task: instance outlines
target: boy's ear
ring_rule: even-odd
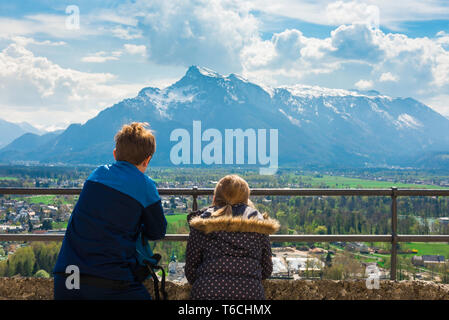
[[[114,147],[113,151],[113,155],[115,160],[116,160],[116,150]]]
[[[145,164],[147,167],[152,157],[152,155],[151,155],[146,159],[145,160]]]

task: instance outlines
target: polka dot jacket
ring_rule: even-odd
[[[185,274],[187,279],[192,286],[191,293],[191,299],[200,300],[260,300],[265,298],[262,280],[268,278],[272,273],[271,247],[268,235],[276,232],[280,226],[277,220],[264,217],[255,209],[242,204],[232,207],[232,216],[211,217],[211,213],[218,208],[211,207],[190,214],[188,218],[190,227],[190,233],[186,251],[186,257]]]

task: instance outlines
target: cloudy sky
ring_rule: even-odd
[[[0,118],[15,122],[26,121],[40,128],[49,130],[64,127],[73,122],[83,123],[101,110],[126,97],[133,97],[144,86],[164,87],[179,79],[190,65],[200,65],[224,74],[237,73],[255,82],[272,86],[298,84],[315,85],[332,88],[375,90],[394,97],[415,97],[449,118],[449,0],[372,1],[262,0],[247,1],[221,0],[164,0],[108,1],[86,0],[69,2],[42,0],[16,1],[0,0]]]

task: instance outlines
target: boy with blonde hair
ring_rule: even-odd
[[[154,181],[144,174],[156,148],[156,142],[151,130],[147,129],[148,124],[134,122],[122,127],[115,137],[116,144],[113,154],[116,161],[113,165],[103,165],[94,170],[86,181],[68,223],[67,229],[54,271],[55,275],[54,294],[55,299],[152,299],[142,283],[137,281],[135,275],[138,265],[136,254],[136,240],[141,231],[149,240],[158,240],[165,236],[167,222],[164,216],[160,198]],[[67,266],[75,266],[79,269],[80,277],[79,289],[67,287]]]

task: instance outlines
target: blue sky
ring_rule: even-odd
[[[334,88],[369,90],[373,89],[390,96],[413,97],[425,103],[442,114],[449,116],[449,2],[440,0],[395,2],[385,0],[369,1],[256,0],[252,1],[218,0],[172,1],[154,0],[116,1],[13,1],[0,0],[0,118],[15,122],[27,121],[34,125],[48,130],[64,127],[73,122],[83,123],[103,109],[124,98],[135,96],[140,89],[147,86],[164,87],[179,79],[190,65],[200,65],[224,74],[237,73],[257,83],[272,86],[303,84]],[[68,6],[75,6],[79,11],[79,28],[74,28],[74,11],[65,12]]]

